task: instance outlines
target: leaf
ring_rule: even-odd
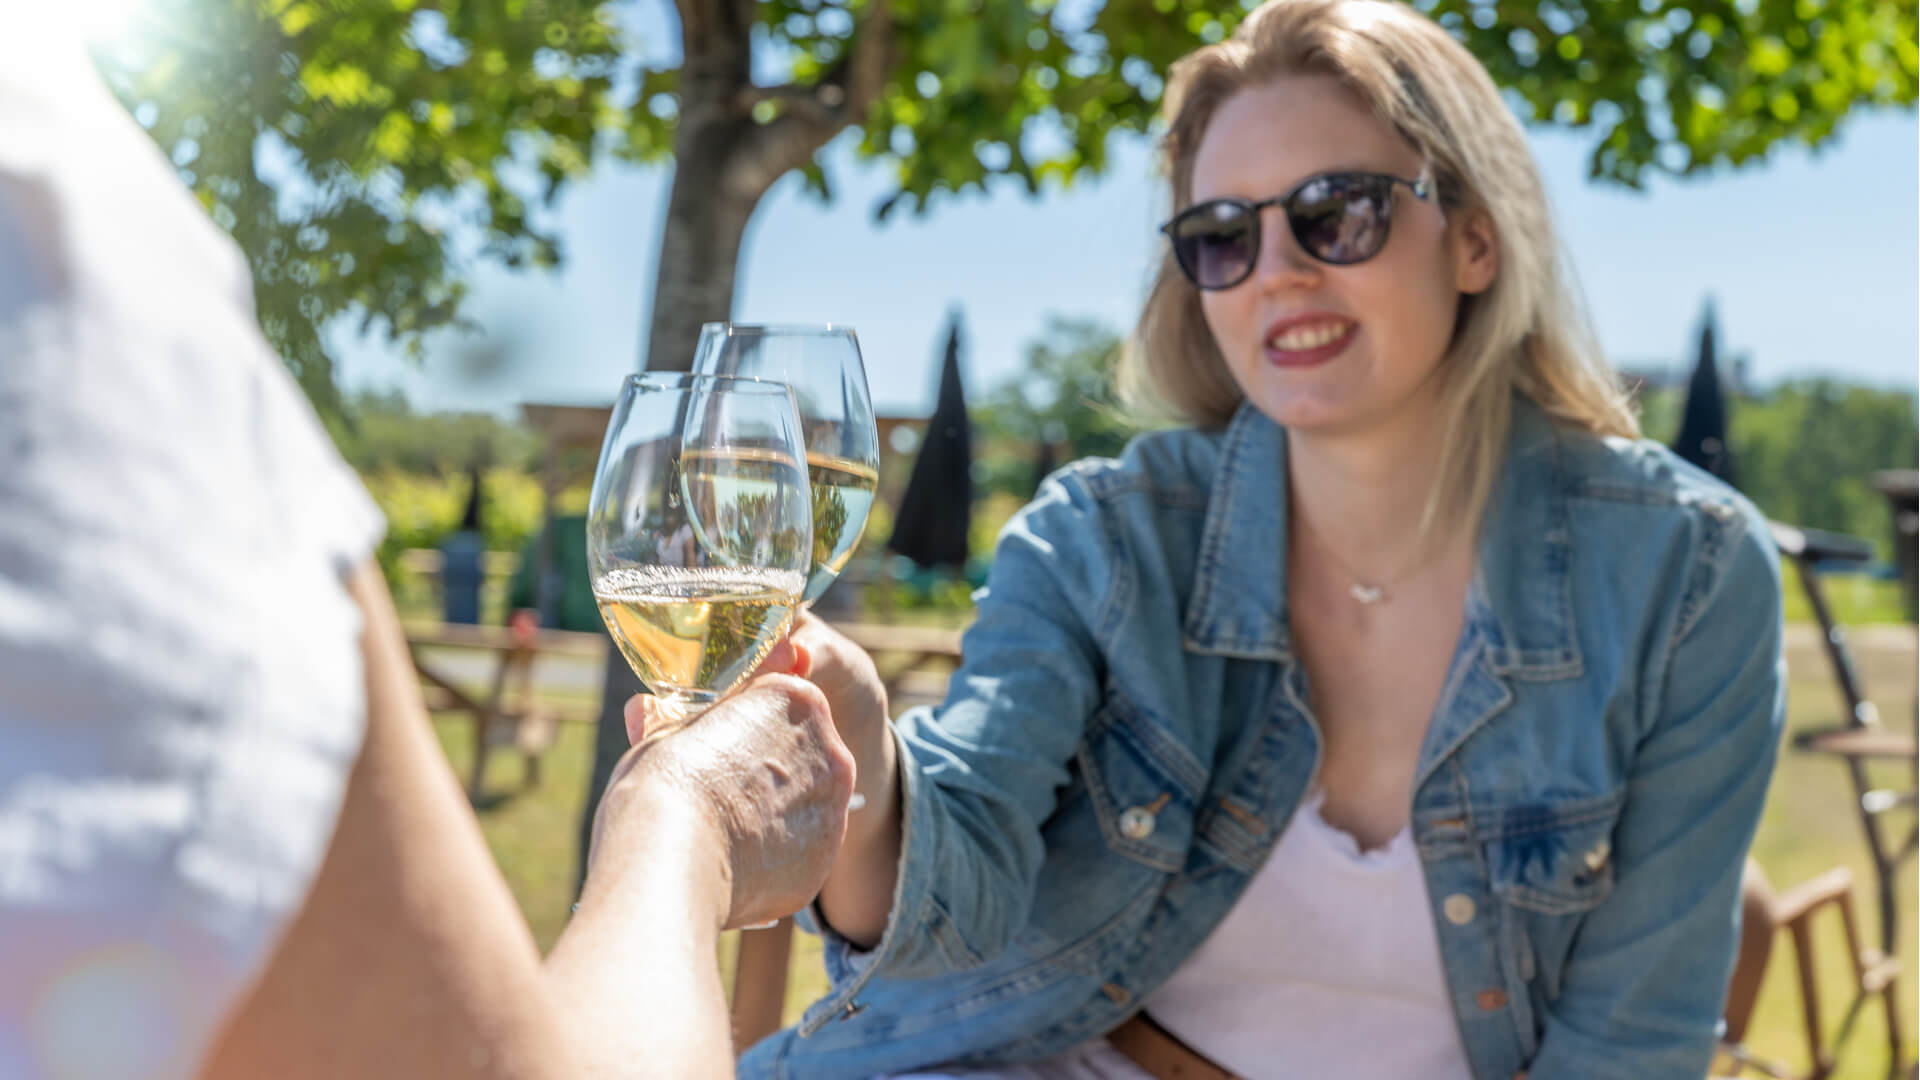
[[[556,263],[564,256],[528,200],[544,206],[608,157],[657,162],[672,155],[683,116],[681,73],[602,0],[390,0],[151,0],[159,45],[106,73],[161,147],[198,146],[190,179],[195,195],[247,251],[264,330],[317,402],[331,393],[324,329],[335,318],[369,326],[419,352],[422,334],[459,323],[476,258]],[[1650,13],[1642,0],[1425,0],[1424,5],[1476,55],[1519,112],[1588,131],[1592,177],[1636,187],[1650,168],[1689,173],[1759,161],[1781,141],[1820,146],[1861,106],[1912,107],[1920,65],[1920,23],[1913,0],[1661,0]],[[873,207],[879,220],[906,206],[920,213],[1002,176],[1017,177],[1033,195],[1104,170],[1113,133],[1151,131],[1169,67],[1204,41],[1229,32],[1249,5],[1157,0],[1058,5],[1052,0],[889,0],[897,60],[875,105],[856,118],[858,154],[890,165],[897,189]],[[751,7],[753,35],[735,42],[755,76],[813,86],[848,55],[868,0],[763,0]],[[800,170],[807,191],[828,199],[832,188],[817,159]],[[455,249],[456,219],[486,240],[478,253]],[[311,223],[326,239],[316,251],[301,248],[298,232]],[[517,195],[507,177],[533,178]],[[685,0],[696,13],[720,0]]]

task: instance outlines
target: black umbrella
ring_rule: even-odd
[[[1698,361],[1689,383],[1680,430],[1672,448],[1678,455],[1729,484],[1735,484],[1732,456],[1727,441],[1727,407],[1722,384],[1717,370],[1715,316],[1713,304],[1708,300],[1703,317]]]
[[[1036,492],[1045,479],[1058,468],[1057,456],[1054,443],[1043,434],[1037,450],[1034,462],[1033,488]]]
[[[970,429],[959,363],[960,319],[956,313],[950,327],[937,403],[895,515],[895,525],[886,547],[924,567],[947,566],[961,569],[967,561],[972,499],[972,465]]]

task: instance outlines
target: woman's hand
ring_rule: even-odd
[[[872,658],[861,648],[810,612],[802,611],[796,619],[791,639],[808,660],[808,671],[795,671],[812,682],[826,695],[836,728],[856,760],[856,793],[870,806],[884,806],[893,796],[895,746],[888,730],[888,695]]]
[[[856,791],[864,807],[849,815],[845,841],[819,899],[819,910],[834,930],[860,948],[877,947],[889,920],[902,845],[902,813],[896,744],[889,729],[887,693],[870,655],[811,613],[800,614],[791,637],[810,660],[807,678],[825,694],[838,732],[856,759]]]
[[[835,930],[862,948],[878,944],[890,914],[902,836],[896,746],[888,727],[888,698],[871,656],[820,619],[804,611],[797,616],[792,633],[769,653],[750,688],[771,673],[795,674],[810,681],[826,699],[834,727],[855,763],[854,789],[860,809],[847,815],[844,841],[820,895],[821,910]],[[630,738],[637,743],[643,738],[652,707],[650,696],[640,695],[628,701],[625,716]]]

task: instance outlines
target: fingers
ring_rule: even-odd
[[[623,716],[630,745],[638,744],[644,736],[652,710],[652,699],[650,695],[638,694],[630,698],[626,703],[623,710]]]
[[[843,740],[833,720],[826,695],[815,685],[799,677],[783,674],[767,674],[755,680],[747,692],[775,695],[781,712],[789,721],[810,728],[812,741],[819,747],[829,768],[835,790],[834,801],[842,806],[851,798],[855,777],[855,757]]]
[[[775,673],[791,674],[804,678],[811,672],[812,652],[789,636],[777,642],[754,670],[753,677]]]
[[[806,722],[817,717],[831,725],[828,702],[820,689],[804,679],[786,672],[769,672],[754,679],[746,692],[772,695],[778,698],[783,711],[788,718],[797,722]]]

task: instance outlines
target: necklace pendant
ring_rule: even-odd
[[[1384,597],[1384,591],[1381,587],[1364,585],[1356,582],[1351,585],[1349,591],[1354,600],[1363,605],[1370,605],[1380,602]]]

